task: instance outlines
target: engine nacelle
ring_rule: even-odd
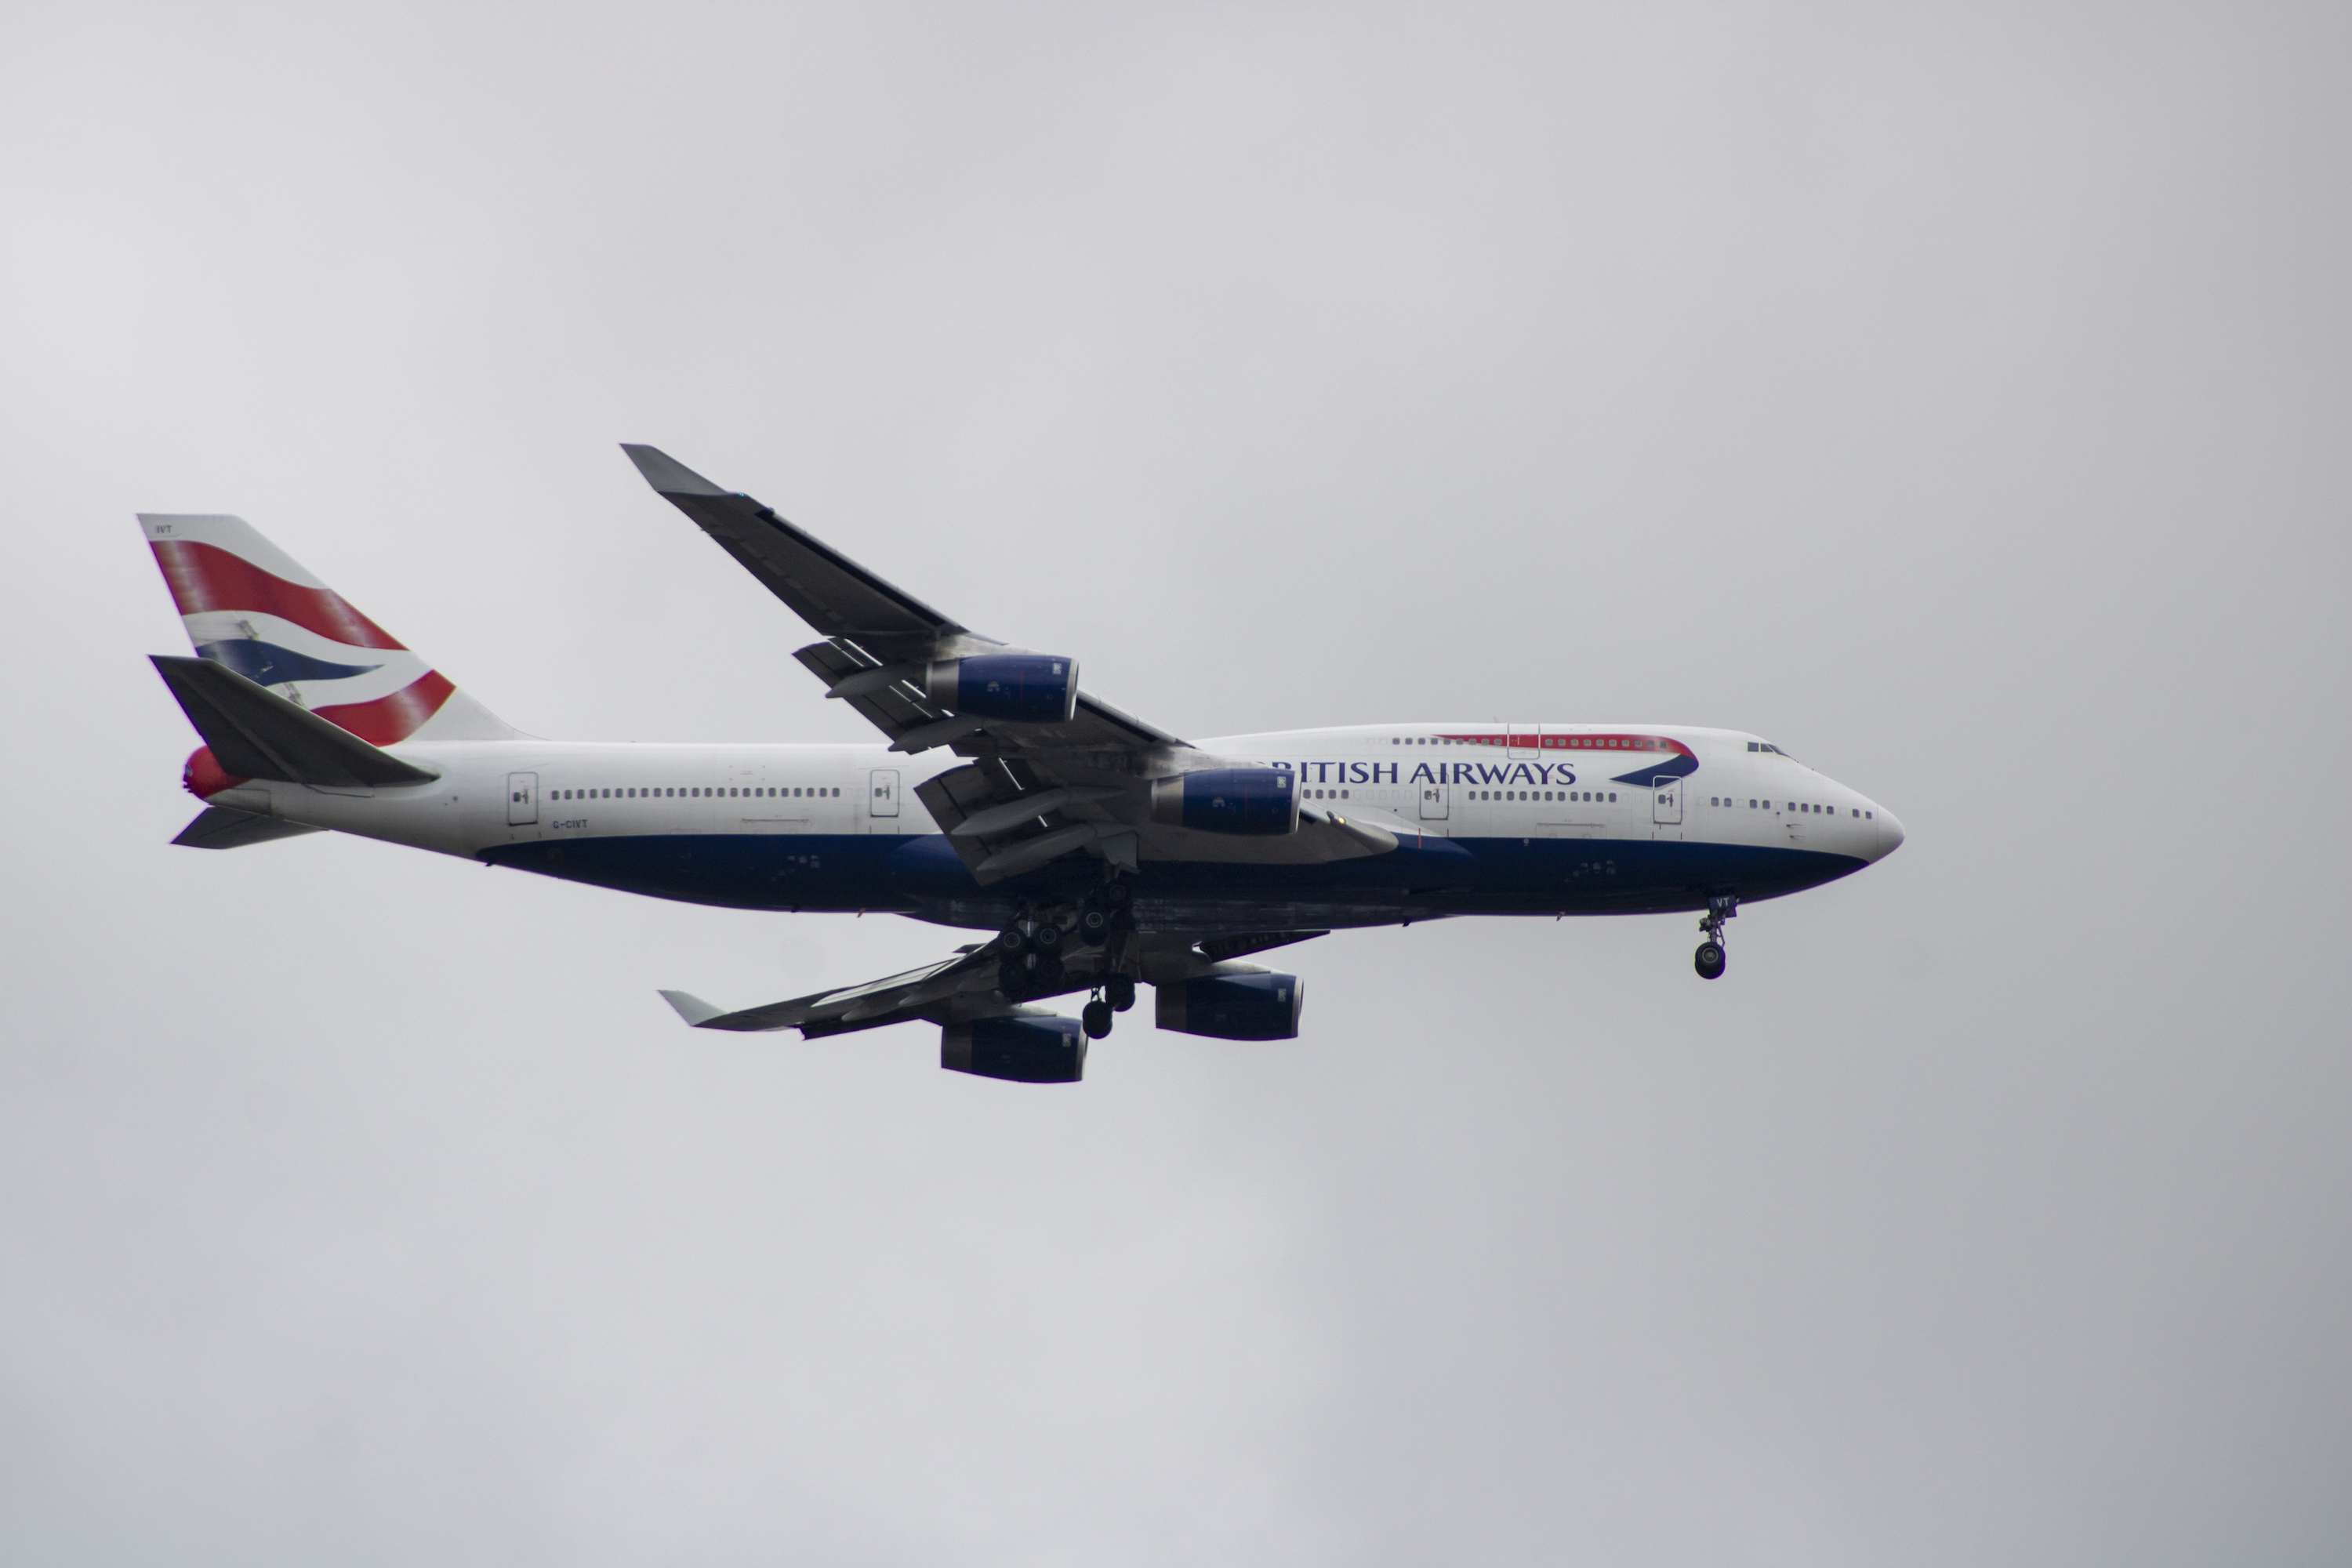
[[[985,1018],[943,1026],[940,1064],[946,1069],[1015,1082],[1055,1083],[1081,1081],[1087,1043],[1079,1020],[1055,1016],[1019,1016]]]
[[[975,656],[929,664],[924,688],[932,703],[955,714],[1013,721],[1061,722],[1072,719],[1079,689],[1076,661],[1054,656],[1021,654]]]
[[[1303,1004],[1303,982],[1295,975],[1275,973],[1205,976],[1156,986],[1155,1020],[1158,1028],[1211,1037],[1238,1040],[1273,1040],[1297,1037]]]
[[[1155,823],[1230,835],[1278,836],[1296,831],[1299,817],[1299,794],[1291,772],[1270,768],[1232,768],[1197,771],[1153,782],[1150,812]]]

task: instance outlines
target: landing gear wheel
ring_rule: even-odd
[[[1124,908],[1131,901],[1132,889],[1125,881],[1113,880],[1106,885],[1103,891],[1104,901],[1109,908],[1116,910]]]
[[[1065,978],[1064,966],[1056,955],[1034,953],[999,963],[998,988],[1009,1000],[1019,1001],[1034,996],[1051,994],[1061,988]]]
[[[1137,994],[1135,979],[1125,975],[1113,975],[1106,982],[1104,989],[1106,997],[1111,1009],[1119,1012],[1129,1010],[1135,1005]]]
[[[1104,1038],[1111,1033],[1113,1020],[1113,1008],[1105,1000],[1097,999],[1086,1004],[1081,1016],[1082,1027],[1088,1037],[1095,1039]]]
[[[1700,977],[1710,981],[1720,977],[1727,967],[1727,955],[1723,942],[1725,922],[1738,914],[1738,900],[1733,894],[1717,894],[1709,899],[1707,913],[1698,924],[1705,939],[1695,953],[1694,967]]]
[[[1099,942],[1110,929],[1111,917],[1108,909],[1089,903],[1078,915],[1076,930],[1080,938],[1088,942]]]
[[[1030,940],[1039,953],[1051,954],[1057,952],[1063,942],[1065,933],[1060,926],[1050,921],[1039,922]]]

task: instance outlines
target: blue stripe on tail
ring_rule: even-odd
[[[373,672],[382,665],[348,665],[331,662],[255,639],[226,639],[196,647],[197,656],[223,665],[259,685],[268,686],[294,681],[335,680]]]

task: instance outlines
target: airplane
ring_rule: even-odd
[[[1712,981],[1727,970],[1725,926],[1742,905],[1816,888],[1883,859],[1905,840],[1894,814],[1751,732],[1671,724],[1421,721],[1320,728],[1186,742],[1085,691],[1076,659],[986,638],[862,567],[746,494],[726,490],[650,446],[624,445],[641,476],[818,634],[795,659],[882,735],[868,744],[687,744],[549,742],[504,722],[237,517],[139,514],[195,652],[152,660],[204,742],[184,765],[184,786],[205,804],[174,844],[221,850],[329,829],[654,898],[751,910],[894,913],[987,935],[910,973],[749,1008],[724,1010],[680,990],[660,993],[692,1027],[819,1037],[919,1020],[940,1027],[942,1068],[1018,1083],[1078,1082],[1088,1049],[1150,984],[1158,1028],[1236,1041],[1297,1037],[1304,983],[1245,958],[1339,931],[1471,916],[1701,913],[1695,971]],[[1076,1020],[1044,1004],[1087,994]]]

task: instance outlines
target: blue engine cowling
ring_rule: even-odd
[[[1010,1081],[1032,1083],[1080,1082],[1088,1043],[1079,1020],[1055,1016],[1024,1016],[986,1018],[943,1026],[940,1065],[947,1069]]]
[[[1267,973],[1203,977],[1160,984],[1156,989],[1155,1023],[1161,1029],[1218,1038],[1240,1040],[1273,1040],[1297,1037],[1303,1004],[1303,981],[1292,974]]]
[[[924,686],[932,703],[959,715],[1025,722],[1062,722],[1073,718],[1079,688],[1076,661],[1046,655],[1008,654],[977,656],[929,664]]]
[[[1198,771],[1153,782],[1151,792],[1151,817],[1157,823],[1216,833],[1257,836],[1285,835],[1297,830],[1300,800],[1292,773],[1274,768],[1232,768]]]

